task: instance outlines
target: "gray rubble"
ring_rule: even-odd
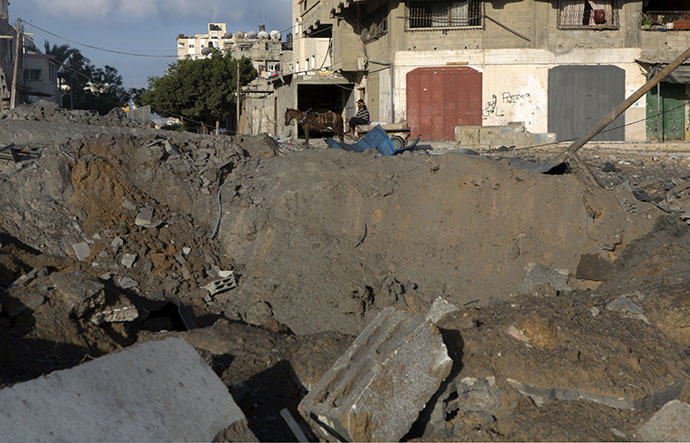
[[[423,317],[391,308],[386,308],[363,330],[346,353],[339,358],[328,372],[307,395],[298,406],[301,414],[324,439],[344,439],[348,441],[398,441],[405,435],[423,408],[450,372],[452,363],[438,329]]]
[[[163,341],[145,343],[121,352],[108,355],[68,370],[53,372],[47,376],[0,390],[0,425],[4,440],[13,441],[211,441],[218,433],[231,424],[247,420],[218,376],[203,361],[197,352],[182,339],[171,338]]]
[[[678,442],[690,440],[690,405],[684,402],[677,400],[672,400],[659,409],[649,420],[639,427],[638,437],[643,441],[655,441]]]

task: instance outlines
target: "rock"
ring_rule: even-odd
[[[132,288],[137,287],[139,283],[136,281],[128,277],[119,277],[117,281],[119,287],[123,289],[128,289]]]
[[[424,439],[451,440],[465,425],[488,427],[496,421],[497,410],[501,409],[505,395],[496,384],[495,376],[481,378],[467,377],[452,382],[446,385],[434,406],[424,433]]]
[[[137,258],[137,254],[126,253],[122,256],[121,260],[121,264],[127,268],[131,268],[134,264]]]
[[[605,281],[612,268],[612,264],[600,254],[582,254],[576,270],[576,278],[585,280],[600,281]]]
[[[236,404],[223,383],[195,350],[181,338],[170,338],[165,340],[145,343],[118,353],[108,355],[73,368],[54,372],[46,376],[0,390],[0,428],[6,441],[210,441],[229,425],[247,420]]]
[[[690,405],[684,402],[677,400],[672,400],[666,404],[658,411],[645,423],[639,429],[639,437],[644,441],[664,441],[668,442],[677,441],[688,441],[690,438]]]
[[[137,209],[137,204],[134,202],[128,199],[126,199],[122,202],[121,207],[127,210],[133,211]]]
[[[631,301],[627,296],[621,295],[607,304],[606,309],[613,312],[617,312],[631,315],[632,317],[637,318],[645,322],[646,323],[650,323],[644,313],[644,310],[636,304]]]
[[[191,248],[187,247],[183,247],[182,250],[182,251],[184,255],[188,255],[191,251]]]
[[[27,286],[32,282],[38,278],[43,277],[48,275],[48,271],[46,267],[33,268],[29,273],[21,275],[17,280],[10,284],[10,287]]]
[[[528,263],[525,267],[525,276],[524,281],[520,288],[522,292],[531,292],[543,286],[547,285],[553,289],[558,291],[565,292],[572,291],[568,284],[569,274],[567,270],[556,270],[539,263]]]
[[[347,352],[343,354],[300,403],[299,411],[323,439],[337,439],[352,441],[367,441],[376,440],[399,441],[408,431],[427,402],[450,372],[452,363],[438,329],[421,316],[389,307],[385,309],[361,332]]]
[[[73,249],[77,258],[79,261],[83,261],[87,259],[91,253],[91,249],[88,243],[84,242],[83,242],[78,243],[73,245]]]
[[[135,225],[139,226],[148,227],[152,225],[153,215],[153,208],[146,206],[139,210],[135,219]]]
[[[635,398],[621,396],[616,397],[592,393],[580,390],[554,387],[546,388],[532,386],[509,378],[505,380],[514,388],[522,394],[531,398],[538,407],[552,401],[572,401],[585,400],[619,409],[642,410],[653,409],[671,400],[678,398],[684,383],[684,380],[679,380],[663,388]]]
[[[104,302],[104,284],[91,277],[84,273],[64,271],[51,274],[50,278],[55,289],[64,296],[67,304],[74,312],[77,316],[81,316],[87,311],[96,305]]]
[[[439,322],[443,317],[451,313],[455,312],[459,310],[456,306],[450,303],[441,297],[438,297],[432,304],[428,311],[426,315],[426,319],[431,322],[435,324]]]
[[[117,237],[112,240],[111,245],[111,249],[113,253],[113,254],[117,254],[117,253],[124,242],[122,238],[121,237]]]

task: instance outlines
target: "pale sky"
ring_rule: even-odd
[[[67,39],[103,48],[128,52],[155,55],[176,55],[176,38],[178,34],[192,35],[206,33],[208,24],[216,13],[216,21],[228,23],[229,32],[257,30],[260,23],[266,24],[267,31],[275,29],[282,31],[284,37],[289,31],[291,20],[291,0],[10,0],[10,20],[14,25],[17,17]],[[25,31],[33,33],[36,44],[42,50],[44,41],[60,44],[67,44],[78,49],[99,68],[107,64],[116,67],[123,78],[125,87],[146,87],[148,76],[161,76],[173,58],[155,58],[126,56],[99,51],[51,36],[26,24]]]

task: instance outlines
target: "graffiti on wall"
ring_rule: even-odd
[[[492,94],[490,99],[483,108],[482,113],[483,119],[486,119],[492,116],[501,117],[505,116],[505,112],[508,111],[517,106],[526,103],[531,103],[531,95],[528,93],[519,93],[513,94],[506,91],[497,96],[496,94]]]

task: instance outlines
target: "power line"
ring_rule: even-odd
[[[177,55],[163,55],[143,54],[103,48],[73,40],[54,33],[33,24],[29,22],[23,22],[23,24],[28,25],[47,34],[59,39],[75,44],[87,47],[93,49],[116,54],[134,56],[140,57],[161,58],[177,58]]]

